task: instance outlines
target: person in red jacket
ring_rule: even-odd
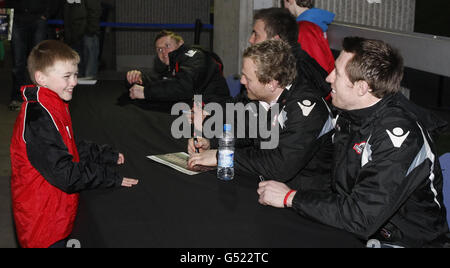
[[[28,248],[43,248],[55,246],[64,247],[66,239],[71,233],[78,206],[78,192],[87,189],[119,186],[130,187],[137,184],[138,180],[122,177],[114,167],[124,163],[124,155],[115,151],[109,146],[99,146],[87,142],[75,143],[68,103],[72,98],[73,91],[77,83],[79,55],[69,47],[60,41],[49,40],[39,43],[32,51],[28,59],[28,70],[31,78],[35,85],[23,86],[21,91],[24,101],[15,123],[10,149],[12,170],[11,184],[13,211],[18,239],[21,247]]]
[[[293,15],[297,17],[297,21],[299,28],[299,34],[298,41],[303,49],[313,58],[330,74],[334,69],[335,60],[329,46],[328,40],[326,34],[329,24],[333,21],[335,14],[325,10],[314,8],[314,0],[284,0],[284,5]]]

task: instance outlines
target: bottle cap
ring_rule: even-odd
[[[223,130],[225,131],[223,132],[230,132],[231,130],[231,124],[224,124]]]

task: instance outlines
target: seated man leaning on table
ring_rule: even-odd
[[[132,86],[129,91],[130,99],[144,99],[150,101],[192,101],[194,95],[203,95],[204,102],[219,102],[223,99],[229,97],[229,90],[226,81],[223,76],[222,71],[223,67],[219,59],[213,56],[214,54],[197,47],[185,45],[181,36],[172,32],[163,30],[159,33],[155,39],[155,46],[158,57],[155,70],[159,73],[159,77],[152,81],[149,76],[145,75],[140,70],[132,70],[127,73],[127,80]]]
[[[336,67],[326,80],[332,84],[332,103],[338,110],[335,135],[333,139],[335,147],[332,186],[333,192],[319,192],[300,188],[294,191],[284,184],[276,181],[265,181],[260,183],[258,191],[260,204],[278,207],[291,207],[301,215],[310,217],[322,223],[346,230],[361,238],[385,247],[401,246],[406,247],[441,246],[449,246],[446,213],[443,201],[443,176],[431,135],[446,124],[423,109],[408,101],[399,91],[403,73],[403,60],[398,52],[382,41],[352,37],[344,39],[343,44],[344,49],[336,61]]]
[[[288,183],[293,188],[303,187],[308,189],[323,190],[329,190],[330,182],[329,182],[332,158],[332,147],[331,136],[333,132],[332,118],[326,103],[317,90],[297,77],[296,58],[292,55],[290,45],[280,40],[267,40],[249,47],[244,51],[241,83],[246,87],[248,98],[260,103],[259,111],[268,110],[268,126],[279,129],[278,146],[272,149],[262,149],[261,144],[267,140],[262,137],[237,139],[234,157],[234,166],[236,174],[243,173],[254,175],[256,179],[260,177],[273,179]],[[193,139],[189,140],[188,150],[190,154],[188,164],[191,169],[202,166],[217,166],[216,150],[212,150],[210,141],[204,138],[199,138],[194,148]],[[274,108],[277,103],[279,113],[277,115]],[[199,153],[195,153],[196,149],[199,149]]]

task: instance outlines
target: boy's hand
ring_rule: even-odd
[[[138,185],[138,180],[130,178],[128,178],[124,177],[122,182],[121,186],[126,187],[131,187],[136,185],[137,183]]]
[[[117,165],[121,165],[124,164],[125,161],[124,156],[122,153],[119,153],[118,162],[117,160]]]

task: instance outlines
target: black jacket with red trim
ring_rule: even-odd
[[[210,55],[202,49],[195,47],[190,47],[183,44],[180,48],[174,51],[169,54],[170,61],[169,71],[169,75],[166,79],[144,82],[144,95],[147,100],[164,101],[185,101],[192,102],[194,95],[202,95],[204,103],[213,102],[222,102],[222,100],[230,96],[229,90],[226,81],[223,76],[221,68],[223,67]]]
[[[258,138],[237,139],[235,153],[235,171],[253,175],[256,179],[260,176],[267,180],[275,180],[287,183],[292,188],[297,189],[301,188],[330,191],[330,173],[332,161],[332,152],[333,148],[331,138],[334,131],[331,112],[326,102],[316,88],[307,83],[299,77],[289,89],[285,89],[278,99],[278,113],[271,108],[267,113],[268,126],[278,128],[278,137],[263,138],[258,129]],[[248,119],[251,115],[257,118],[266,113],[264,107],[260,106],[249,112]],[[262,149],[261,143],[265,143],[278,138],[278,145],[272,149]],[[249,120],[246,120],[246,137],[249,137]]]
[[[386,97],[373,106],[362,110],[341,111],[336,123],[336,133],[334,137],[334,162],[332,183],[333,193],[299,190],[292,201],[295,210],[318,221],[350,232],[365,240],[376,238],[385,242],[408,247],[423,247],[448,231],[442,191],[443,179],[438,158],[430,135],[445,124],[423,109],[412,104],[402,94],[398,93]]]

